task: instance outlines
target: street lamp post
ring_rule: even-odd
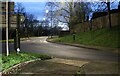
[[[21,14],[18,12],[17,17],[17,22],[16,35],[16,42],[15,43],[16,45],[15,49],[17,52],[20,51],[20,27],[21,21],[22,23],[25,19],[23,15],[19,15]]]
[[[8,27],[10,23],[10,19],[9,21],[10,17],[9,19],[10,13],[10,9],[8,0],[6,0],[6,49],[7,55],[6,53],[7,57],[9,55],[9,51],[8,40]]]
[[[20,38],[19,34],[20,24],[20,16],[18,12],[17,17],[17,22],[16,35],[16,45],[15,49],[17,52],[17,48],[20,48]]]

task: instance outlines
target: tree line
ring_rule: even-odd
[[[25,18],[24,23],[23,21],[20,25],[19,31],[20,37],[24,37],[39,36],[46,36],[51,34],[51,29],[54,33],[52,34],[57,35],[58,35],[60,30],[63,28],[56,26],[55,26],[51,28],[52,27],[48,26],[49,22],[48,20],[41,20],[41,21],[36,18],[35,15],[34,15],[30,13],[26,12],[25,7],[21,4],[23,3],[17,3],[14,8],[15,9],[14,13],[15,11],[15,14],[20,14],[24,15]],[[13,39],[15,36],[15,35],[16,31],[15,33],[16,28],[11,28],[9,25],[9,39]],[[6,34],[5,36],[6,32],[6,29],[4,28],[2,28],[2,39],[5,40],[6,38]]]
[[[44,20],[40,20],[42,21],[36,19],[35,15],[29,13],[25,11],[25,7],[22,7],[24,6],[20,3],[17,3],[15,6],[15,14],[16,14],[20,13],[24,15],[25,19],[23,23],[20,26],[20,37],[28,37],[35,36],[52,35],[50,34],[54,35],[58,35],[60,31],[61,29],[62,31],[62,27],[60,27],[58,26],[60,22],[63,23],[67,24],[67,27],[68,25],[70,32],[72,28],[73,29],[75,25],[86,21],[89,21],[91,16],[91,13],[98,12],[108,12],[109,23],[109,27],[112,28],[111,25],[111,23],[110,10],[112,6],[115,2],[95,2],[97,3],[89,2],[47,2],[46,4],[46,8],[47,12],[45,13],[46,17],[46,19]],[[9,38],[11,38],[15,37],[15,28],[10,28],[9,26]],[[6,33],[5,28],[3,28],[2,31],[2,36],[4,40],[6,35]]]
[[[114,8],[113,4],[114,6],[117,1],[111,2],[107,1],[109,2],[81,2],[77,1],[79,2],[48,2],[46,3],[47,9],[48,10],[50,11],[46,13],[48,14],[46,16],[50,22],[53,23],[53,24],[50,25],[54,25],[54,24],[53,20],[54,22],[55,20],[57,24],[57,22],[67,23],[68,26],[71,32],[72,28],[73,29],[76,24],[82,23],[86,21],[88,21],[92,18],[90,18],[92,13],[97,12],[107,12],[108,14],[109,24],[109,28],[112,28],[111,24],[111,20],[110,11],[113,6]],[[120,5],[120,2],[119,3]]]

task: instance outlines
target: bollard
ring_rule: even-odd
[[[73,34],[73,40],[75,40],[75,34]]]
[[[21,49],[17,48],[17,54],[19,54],[20,50]]]

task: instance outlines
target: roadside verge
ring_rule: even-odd
[[[84,48],[97,50],[104,51],[112,52],[115,53],[119,53],[120,48],[111,48],[107,47],[95,46],[84,45],[80,44],[76,44],[72,43],[73,44],[69,43],[59,42],[52,41],[54,40],[50,38],[47,38],[46,41],[51,43],[55,43],[59,44],[72,46]]]

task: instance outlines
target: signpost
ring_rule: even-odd
[[[6,9],[4,10],[5,12],[5,14],[0,14],[0,16],[2,19],[0,22],[0,28],[6,28],[6,55],[8,56],[9,55],[9,51],[8,40],[8,28],[10,27],[11,28],[15,28],[16,29],[16,33],[15,37],[16,35],[15,40],[15,45],[17,49],[16,48],[16,52],[18,48],[20,52],[20,40],[19,33],[20,35],[19,31],[20,27],[19,29],[21,23],[25,20],[25,16],[24,18],[23,14],[19,14],[18,12],[18,14],[14,14],[12,10],[11,12],[11,5],[13,4],[9,4],[12,2],[10,2],[7,0],[6,0],[5,4],[4,4]]]
[[[18,27],[17,26],[17,17],[14,13],[14,15],[11,15],[10,18],[10,23],[9,27],[14,28]],[[0,22],[0,27],[1,27],[5,28],[6,26],[6,16],[1,14],[0,13],[0,18],[2,18],[2,20]]]
[[[9,55],[9,51],[8,40],[8,32],[9,20],[9,5],[7,4],[9,4],[7,0],[6,2],[6,47],[7,57]]]

